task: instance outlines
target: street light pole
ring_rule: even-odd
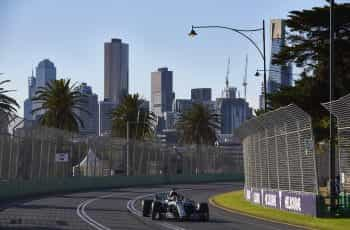
[[[334,27],[335,23],[334,12],[334,0],[330,0],[330,50],[329,71],[330,69],[329,76],[329,87],[330,115],[329,113],[330,119],[330,123],[329,127],[330,135],[330,165],[329,169],[330,179],[330,196],[331,210],[330,208],[331,215],[335,215],[336,209],[336,201],[335,180],[335,129],[334,125],[335,121],[332,115],[332,102],[334,98],[335,83],[334,78],[335,74],[334,63]]]
[[[263,20],[263,50],[264,69],[264,110],[266,113],[267,109],[267,95],[266,78],[266,46],[265,29],[265,20]]]
[[[263,60],[264,64],[264,108],[266,112],[267,110],[267,99],[266,78],[266,55],[265,51],[266,47],[265,28],[265,22],[263,19],[263,26],[262,28],[252,29],[237,29],[229,27],[223,26],[193,26],[192,24],[192,29],[188,35],[192,37],[193,37],[198,35],[195,29],[210,29],[212,28],[229,30],[237,33],[241,35],[247,39],[257,50]],[[263,50],[261,50],[257,44],[251,37],[246,34],[248,32],[256,32],[258,31],[262,31],[263,35]]]

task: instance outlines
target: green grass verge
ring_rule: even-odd
[[[218,205],[231,210],[247,214],[258,217],[295,225],[304,226],[311,229],[338,230],[350,230],[350,218],[319,218],[291,213],[286,211],[279,210],[271,208],[262,207],[251,203],[245,200],[243,191],[235,191],[232,192],[221,194],[213,197],[212,200]]]

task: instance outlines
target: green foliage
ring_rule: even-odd
[[[12,90],[6,90],[4,87],[5,84],[11,81],[9,80],[2,80],[4,81],[0,81],[0,112],[3,113],[7,114],[12,113],[17,111],[17,109],[19,106],[15,99],[6,95],[8,93],[14,91]]]
[[[263,109],[256,109],[255,111],[254,109],[255,116],[259,116],[265,113],[265,110]]]
[[[207,106],[200,104],[194,104],[191,109],[187,111],[180,115],[180,118],[177,125],[178,130],[181,135],[180,141],[184,143],[191,144],[208,144],[213,145],[216,140],[216,131],[219,127],[219,116],[208,108]]]
[[[129,124],[129,138],[135,138],[141,140],[147,137],[149,138],[153,136],[154,130],[155,118],[154,114],[142,108],[142,103],[144,103],[140,99],[138,93],[133,95],[127,95],[122,102],[117,108],[113,110],[112,115],[112,136],[120,137],[124,138],[126,137],[127,121]]]
[[[321,140],[327,138],[328,134],[328,119],[329,113],[319,103],[329,102],[329,9],[326,5],[325,7],[316,7],[310,10],[294,11],[290,12],[289,16],[285,23],[291,29],[286,38],[288,42],[289,46],[283,47],[279,54],[275,55],[273,59],[273,63],[283,65],[292,62],[303,69],[299,79],[295,81],[295,86],[291,87],[283,88],[278,92],[268,95],[269,107],[273,109],[293,103],[299,106],[311,115],[313,119],[314,130],[317,140]],[[336,38],[334,42],[335,46],[335,97],[338,98],[350,93],[350,4],[340,4],[335,6],[335,34]]]
[[[74,84],[70,86],[70,80],[61,79],[59,80],[50,81],[45,87],[39,87],[34,98],[31,100],[35,103],[41,105],[37,108],[32,110],[32,113],[39,113],[43,112],[43,115],[40,116],[39,120],[41,124],[46,126],[60,129],[75,132],[79,132],[79,126],[84,127],[83,121],[79,117],[76,112],[81,111],[88,113],[84,108],[84,104],[86,103],[85,96],[78,91]]]

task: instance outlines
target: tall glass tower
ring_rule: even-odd
[[[272,19],[271,22],[271,55],[270,68],[267,89],[267,93],[272,93],[278,91],[281,87],[286,86],[291,86],[293,81],[292,74],[292,66],[290,63],[285,66],[272,64],[273,56],[279,53],[282,47],[286,45],[285,35],[285,31],[286,27],[285,22],[281,19]]]
[[[49,59],[45,59],[40,62],[36,68],[36,75],[35,77],[32,71],[32,76],[29,77],[28,82],[28,98],[25,100],[24,105],[24,118],[27,120],[36,120],[40,117],[39,116],[43,114],[43,112],[36,112],[32,115],[32,110],[37,108],[41,106],[41,102],[33,102],[32,99],[35,95],[39,87],[44,87],[51,81],[57,80],[56,79],[56,68],[53,62],[52,63]]]
[[[129,68],[129,44],[123,43],[121,39],[112,38],[111,42],[106,42],[104,45],[104,98],[110,98],[115,105],[119,105],[122,101],[124,97],[128,94]]]

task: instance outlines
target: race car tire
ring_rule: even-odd
[[[181,222],[185,220],[185,218],[184,217],[180,217],[178,210],[176,206],[174,206],[173,209],[173,211],[172,211],[176,219]]]
[[[199,206],[198,213],[199,211],[201,221],[209,221],[209,207],[207,203],[200,203]]]
[[[142,213],[144,217],[146,217],[150,216],[152,207],[152,204],[153,200],[142,200]]]
[[[154,201],[152,211],[152,220],[156,220],[157,214],[159,214],[158,216],[160,217],[160,213],[161,203],[157,201]]]

